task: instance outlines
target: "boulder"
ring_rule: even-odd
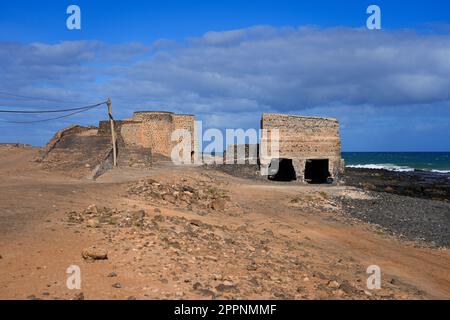
[[[97,248],[95,247],[91,247],[82,251],[82,255],[83,259],[88,260],[103,260],[108,259],[107,252],[106,250]]]

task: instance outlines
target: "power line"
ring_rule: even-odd
[[[31,114],[42,113],[48,113],[67,112],[81,110],[97,107],[102,105],[106,103],[106,100],[102,102],[98,103],[87,106],[75,108],[66,109],[48,110],[41,110],[37,111],[37,110],[32,111],[26,110],[0,110],[0,113],[19,113],[26,114],[33,113]],[[4,108],[4,106],[1,107]]]
[[[27,99],[32,100],[44,101],[55,102],[62,102],[66,103],[67,101],[56,99],[50,99],[46,98],[29,96],[17,94],[6,92],[0,91],[0,95],[9,96],[17,98]]]
[[[26,114],[34,114],[53,113],[66,112],[82,110],[91,108],[99,106],[106,103],[106,101],[104,101],[99,103],[82,107],[65,109],[47,110],[39,110],[41,111],[33,110],[0,110],[0,113],[7,113]]]
[[[69,108],[65,107],[60,107],[59,109],[35,110],[14,110],[0,109],[0,113],[15,114],[37,114],[58,113],[62,113],[69,112],[71,113],[51,118],[35,120],[28,121],[24,121],[0,120],[0,122],[12,123],[21,124],[43,122],[65,118],[87,111],[100,106],[107,103],[107,100],[99,103],[94,104],[80,107]],[[17,98],[33,100],[41,101],[62,102],[66,104],[69,102],[66,100],[48,99],[46,98],[36,97],[2,91],[0,91],[0,96],[7,96]],[[4,108],[4,106],[0,106],[0,107]]]
[[[102,105],[106,103],[107,102],[102,102],[97,104],[85,107],[81,109],[79,108],[74,108],[78,110],[77,111],[70,113],[66,115],[50,118],[37,120],[27,121],[17,121],[1,120],[1,122],[11,123],[16,124],[28,124],[32,123],[45,122],[60,119],[69,117],[73,115],[88,111]]]

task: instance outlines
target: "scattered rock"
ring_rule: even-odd
[[[188,184],[188,180],[184,181],[182,180],[183,183],[174,185],[156,182],[154,179],[147,179],[138,182],[128,189],[128,194],[140,196],[146,199],[151,199],[155,202],[164,205],[170,204],[186,208],[187,210],[202,209],[224,210],[226,203],[225,199],[229,200],[227,195],[227,191],[220,189],[215,186],[194,182],[192,186]]]
[[[354,294],[358,292],[358,290],[351,285],[346,281],[345,281],[340,285],[339,289],[340,289],[345,293],[350,295]]]
[[[214,256],[210,256],[208,255],[204,257],[206,260],[210,260],[216,262],[218,261],[218,258]]]
[[[71,299],[74,300],[84,300],[85,298],[84,293],[82,292],[78,292],[80,293],[75,294],[73,298]]]
[[[297,287],[296,292],[299,293],[304,293],[305,292],[305,288],[303,287]]]
[[[253,277],[249,280],[248,281],[252,286],[256,287],[260,287],[260,285],[258,281],[255,277]]]
[[[96,205],[94,204],[89,205],[84,211],[84,214],[88,214],[86,215],[92,214],[96,214],[98,213],[98,209]]]
[[[277,298],[280,299],[284,300],[288,300],[292,299],[292,295],[289,294],[278,289],[273,289],[272,291],[272,295]]]
[[[122,288],[122,285],[119,283],[115,283],[111,286],[114,288]]]
[[[94,219],[88,219],[86,223],[88,227],[93,228],[98,228],[100,225],[99,220],[96,218],[92,218]]]
[[[234,283],[232,281],[226,280],[222,283],[226,286],[234,286]]]
[[[263,234],[268,237],[273,237],[274,235],[273,231],[269,229],[265,230]]]
[[[82,252],[82,255],[83,259],[88,260],[103,260],[108,259],[107,252],[106,250],[93,247],[86,249]]]
[[[107,277],[117,277],[117,273],[113,272],[112,272],[108,274]]]
[[[170,194],[165,194],[162,196],[163,200],[164,200],[173,204],[177,201],[176,200],[175,196],[174,196]]]
[[[364,293],[368,296],[372,296],[372,293],[366,290],[364,290]]]
[[[221,211],[225,210],[226,203],[224,199],[222,198],[216,198],[218,199],[214,199],[211,204],[212,209],[217,211]]]
[[[376,232],[381,235],[385,233],[410,240],[428,244],[432,246],[450,247],[450,241],[449,206],[447,202],[408,196],[398,195],[399,186],[396,186],[395,193],[383,192],[376,192],[372,193],[373,199],[369,201],[362,199],[354,199],[343,197],[340,198],[342,209],[346,216],[360,220],[379,226]]]
[[[247,270],[250,271],[256,271],[258,268],[255,262],[252,262],[251,264],[247,266]]]
[[[214,288],[219,292],[225,292],[238,293],[239,291],[237,287],[233,284],[232,283],[230,284],[225,282],[221,284],[220,284]]]
[[[338,289],[340,286],[340,285],[337,281],[333,280],[332,280],[330,281],[329,281],[327,285],[329,285],[327,286],[334,289]]]
[[[193,289],[196,290],[200,289],[202,287],[201,283],[197,282],[193,284]]]
[[[212,296],[212,297],[216,296],[216,293],[208,289],[206,289],[200,288],[202,289],[198,289],[197,292],[198,293],[201,295],[206,296]]]

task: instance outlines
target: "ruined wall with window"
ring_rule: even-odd
[[[173,126],[174,130],[177,129],[185,130],[190,133],[191,139],[191,161],[193,162],[195,157],[200,155],[198,153],[199,146],[199,142],[196,136],[195,123],[195,117],[194,115],[184,114],[173,114]]]

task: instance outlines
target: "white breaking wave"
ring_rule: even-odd
[[[416,169],[406,166],[400,166],[392,164],[365,164],[363,165],[360,164],[356,165],[348,165],[345,167],[354,168],[372,169],[376,169],[380,170],[382,169],[390,171],[403,172],[411,172],[415,170]]]
[[[415,169],[407,166],[400,166],[392,164],[359,164],[357,165],[346,165],[346,167],[351,168],[373,169],[384,170],[399,172],[411,172],[415,171]],[[435,169],[429,170],[425,169],[421,169],[419,170],[429,171],[435,173],[439,173],[446,174],[450,173],[450,170],[439,170]]]
[[[432,172],[439,173],[450,173],[450,170],[437,170],[433,169],[435,170],[431,170]]]

